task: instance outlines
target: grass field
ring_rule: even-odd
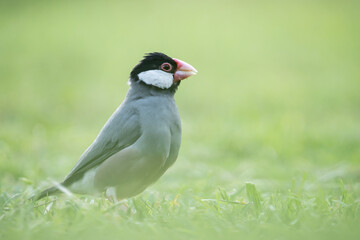
[[[0,1],[0,239],[277,239],[360,239],[360,1],[190,1]],[[113,204],[104,198],[93,198],[85,196],[49,198],[36,203],[25,201],[29,196],[63,178],[95,137],[107,119],[121,102],[128,90],[127,79],[132,68],[146,52],[160,51],[190,63],[200,71],[198,75],[182,82],[176,97],[183,124],[182,144],[178,160],[162,178],[140,195],[120,204]]]

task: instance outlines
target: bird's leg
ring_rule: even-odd
[[[130,208],[129,205],[128,205],[126,200],[123,201],[121,200],[118,201],[123,203],[119,206],[119,209],[126,213],[129,213],[130,212]]]
[[[118,204],[119,202],[119,201],[116,196],[116,191],[115,187],[109,187],[108,189],[107,187],[106,194],[106,195],[109,201],[115,204]]]

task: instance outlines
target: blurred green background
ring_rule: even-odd
[[[150,201],[161,209],[140,219],[119,212],[115,221],[139,224],[149,230],[139,231],[126,230],[131,236],[144,237],[163,232],[163,217],[168,216],[166,222],[173,224],[174,237],[207,235],[202,222],[209,221],[210,237],[227,233],[232,237],[251,228],[254,239],[259,239],[264,228],[275,236],[293,237],[292,230],[308,233],[328,233],[330,229],[339,234],[356,234],[357,228],[351,226],[359,221],[360,134],[360,1],[230,1],[0,1],[0,184],[2,209],[0,213],[0,235],[8,239],[25,237],[17,230],[24,228],[31,239],[52,235],[74,237],[77,229],[90,228],[94,223],[87,219],[103,216],[95,209],[66,213],[62,204],[52,210],[52,218],[29,209],[22,211],[14,197],[20,194],[24,199],[34,190],[50,185],[49,180],[60,181],[69,171],[82,153],[93,140],[105,122],[123,99],[128,89],[127,80],[131,70],[145,53],[159,51],[188,62],[199,71],[198,75],[183,81],[176,95],[176,99],[183,123],[183,139],[179,157],[175,165],[156,183],[143,194],[128,204],[136,209],[136,201]],[[251,202],[251,194],[245,192],[244,183],[254,182],[262,198],[265,220],[260,218],[257,209],[253,210],[254,219],[248,221],[250,214],[235,213],[232,205],[216,215],[208,206],[198,205],[197,199],[213,199],[218,202],[227,192],[233,201]],[[279,210],[276,205],[269,204],[272,194],[288,199],[290,191],[299,194],[299,210],[279,221],[268,212]],[[181,213],[162,210],[179,198]],[[84,216],[69,228],[73,214]],[[330,199],[342,202],[347,210],[335,211],[338,203]],[[310,203],[312,198],[325,200],[322,206]],[[38,222],[48,227],[28,227],[29,222]],[[106,233],[117,235],[119,230],[109,228]],[[279,215],[288,214],[286,205]],[[315,224],[324,221],[324,216],[327,220],[323,227]],[[318,210],[324,215],[312,216]],[[182,223],[191,223],[192,229],[187,227]],[[285,235],[279,234],[282,230],[288,231]]]

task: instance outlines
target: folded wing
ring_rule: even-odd
[[[107,159],[121,150],[134,144],[141,135],[141,127],[139,123],[139,119],[137,109],[130,107],[125,107],[122,104],[114,113],[107,122],[95,140],[90,146],[82,155],[72,170],[66,177],[62,184],[65,186],[69,186],[73,183],[82,178],[85,172],[101,164]]]

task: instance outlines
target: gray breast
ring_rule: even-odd
[[[178,155],[181,141],[181,124],[178,110],[174,100],[172,97],[154,96],[139,100],[139,103],[140,121],[143,133],[141,138],[138,143],[141,148],[152,158],[152,164],[157,165],[157,170],[153,169],[153,173],[149,178],[149,182],[154,182],[174,163]]]

